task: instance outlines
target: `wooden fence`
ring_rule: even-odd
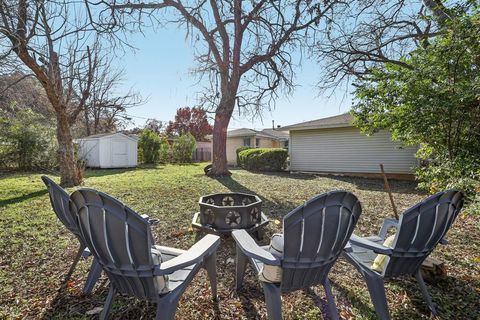
[[[209,148],[197,148],[194,152],[192,157],[193,161],[198,162],[212,161],[211,160],[211,149]]]

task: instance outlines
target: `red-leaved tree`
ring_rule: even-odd
[[[205,139],[205,136],[212,133],[213,129],[207,118],[206,112],[203,108],[199,107],[184,107],[177,109],[174,121],[170,121],[166,129],[166,134],[169,136],[179,136],[187,133],[191,133],[197,141],[201,141]]]

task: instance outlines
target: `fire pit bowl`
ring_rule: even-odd
[[[265,225],[269,222],[265,215],[261,212],[262,202],[258,196],[244,193],[219,193],[202,196],[199,201],[200,212],[195,213],[192,223],[192,226],[202,230],[213,233],[229,233],[235,229],[245,229],[248,231],[253,231]]]

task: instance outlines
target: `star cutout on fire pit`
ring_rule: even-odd
[[[244,199],[243,197],[242,204],[243,205],[247,205],[253,202],[252,201],[250,198],[246,197]]]
[[[259,220],[260,216],[260,210],[256,207],[255,207],[251,210],[250,214],[252,215],[250,215],[252,222],[257,222]]]
[[[216,205],[215,204],[215,200],[212,198],[208,198],[210,199],[207,199],[205,203],[210,204]]]
[[[238,226],[239,225],[241,221],[241,217],[239,213],[236,211],[229,211],[226,216],[225,219],[226,224],[232,227]]]
[[[213,225],[215,218],[215,216],[212,210],[210,209],[206,209],[204,213],[205,217],[207,221],[207,224]]]
[[[225,206],[232,206],[234,205],[234,201],[233,197],[229,196],[225,196],[222,201],[222,205]]]

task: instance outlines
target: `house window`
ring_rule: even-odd
[[[246,146],[250,146],[251,144],[251,138],[244,138],[243,145]]]
[[[288,149],[289,145],[289,141],[287,140],[288,141],[284,141],[284,148]]]
[[[256,147],[259,147],[260,143],[260,139],[258,138],[256,138]]]

